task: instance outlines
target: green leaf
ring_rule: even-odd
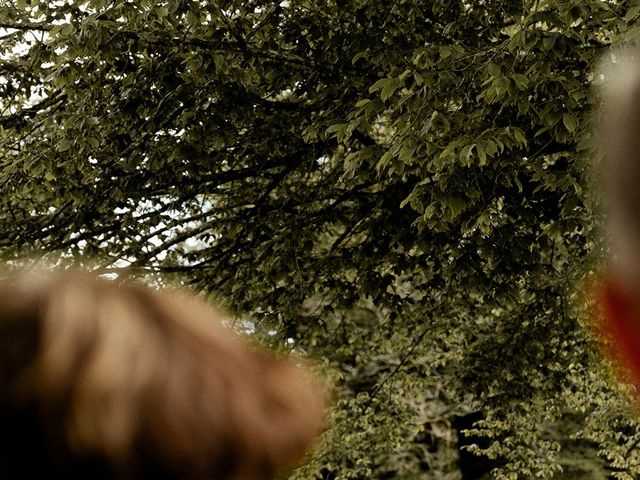
[[[387,78],[383,78],[378,80],[369,88],[369,93],[373,93],[378,90],[383,89],[388,83],[392,81],[391,79]]]
[[[498,148],[496,144],[493,140],[490,139],[485,142],[485,148],[487,155],[491,156],[492,157],[498,152]]]
[[[389,163],[393,157],[393,155],[391,151],[386,151],[381,157],[376,166],[376,170],[380,171],[381,170],[385,168]]]
[[[188,24],[193,27],[197,27],[200,23],[200,19],[198,14],[197,16],[196,13],[191,10],[190,9],[187,13],[186,18]]]
[[[476,144],[469,144],[462,148],[460,152],[459,157],[462,163],[467,166],[471,166],[472,162],[471,160],[472,158],[472,154],[473,150],[476,146]]]
[[[554,46],[556,41],[556,36],[552,34],[550,34],[544,38],[543,37],[543,42],[542,40],[544,50],[547,51],[551,50]]]
[[[483,166],[486,165],[487,161],[487,154],[485,150],[480,145],[476,145],[476,148],[478,156],[479,162],[479,166]]]
[[[624,16],[625,21],[629,22],[635,19],[640,11],[640,5],[636,5],[636,6],[631,7]]]
[[[385,83],[381,93],[381,97],[383,101],[385,101],[392,96],[398,87],[398,82],[394,79],[389,79],[389,81]]]
[[[406,164],[411,164],[413,161],[414,154],[416,149],[415,147],[404,147],[399,151],[398,155],[398,159],[402,162]]]
[[[515,73],[517,74],[512,74],[511,77],[514,81],[517,87],[521,90],[525,90],[529,87],[529,82],[528,78],[524,75]]]
[[[493,62],[489,62],[486,67],[488,72],[491,77],[497,77],[501,75],[501,71],[497,64]]]
[[[527,144],[527,139],[522,129],[515,127],[514,126],[511,130],[513,133],[514,137],[518,143],[524,146],[528,145]]]
[[[71,145],[72,145],[71,141],[67,139],[63,139],[56,144],[56,150],[59,152],[64,152],[70,149]]]
[[[341,129],[343,129],[348,125],[344,123],[340,123],[338,124],[334,124],[330,126],[326,129],[325,133],[328,134],[334,133],[340,130]]]
[[[564,125],[567,130],[571,133],[575,131],[577,127],[577,121],[576,116],[570,113],[566,113],[562,115],[562,120]]]
[[[466,202],[462,198],[456,197],[452,197],[447,200],[447,206],[451,213],[451,217],[454,218],[458,216],[462,212],[466,206]]]
[[[351,58],[351,63],[354,64],[356,64],[358,60],[363,59],[361,58],[366,58],[369,52],[365,50],[366,51],[362,51],[353,56],[352,60]]]
[[[216,70],[218,72],[222,71],[225,65],[225,61],[224,57],[216,52],[212,52],[211,55],[213,59]]]
[[[440,59],[445,59],[451,56],[452,52],[452,48],[448,45],[444,45],[439,47]]]
[[[60,29],[60,34],[64,36],[68,36],[72,34],[75,30],[75,29],[74,25],[70,23],[65,23],[67,24],[62,25]]]

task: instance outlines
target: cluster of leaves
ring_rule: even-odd
[[[224,299],[229,309],[254,321],[255,333],[277,343],[285,341],[327,365],[338,385],[332,424],[312,460],[295,478],[434,478],[435,472],[455,478],[457,432],[452,419],[477,411],[483,414],[471,433],[492,441],[469,449],[496,461],[496,478],[549,478],[559,470],[558,442],[548,440],[548,428],[568,411],[597,412],[579,433],[597,443],[619,477],[640,475],[640,464],[625,454],[635,443],[637,425],[613,402],[593,403],[594,398],[619,398],[606,381],[591,378],[598,367],[578,313],[571,306],[574,285],[592,269],[598,251],[586,171],[594,102],[590,90],[596,60],[606,47],[631,38],[640,7],[636,0],[327,1],[299,0],[277,3],[258,0],[86,0],[51,2],[21,0],[0,5],[0,199],[1,254],[8,262],[29,254],[90,260],[105,272],[127,269],[141,274],[158,273]]]

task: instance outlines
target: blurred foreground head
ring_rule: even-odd
[[[630,49],[613,51],[608,54],[600,72],[604,102],[604,110],[599,131],[599,142],[603,160],[600,173],[602,186],[609,244],[608,271],[598,293],[603,312],[603,332],[608,338],[608,346],[614,359],[620,363],[624,372],[636,387],[636,391],[640,396],[640,50]]]
[[[132,286],[121,286],[80,273],[60,273],[36,279],[33,275],[2,284],[0,298],[0,478],[99,479],[268,479],[297,463],[322,426],[322,393],[309,382],[295,364],[249,347],[220,325],[220,316],[203,303],[187,295]]]

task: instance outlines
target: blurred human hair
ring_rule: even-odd
[[[221,315],[195,297],[172,291],[155,291],[138,285],[121,285],[86,274],[61,272],[47,275],[27,275],[2,283],[0,296],[0,478],[99,479],[267,479],[296,465],[322,426],[323,396],[295,363],[250,347],[221,325]]]

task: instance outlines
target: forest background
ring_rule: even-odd
[[[291,479],[631,479],[640,477],[640,424],[627,405],[628,387],[611,381],[610,367],[600,359],[586,319],[584,286],[599,268],[604,248],[598,236],[597,196],[592,189],[593,119],[599,112],[596,65],[608,48],[635,42],[640,2],[609,0],[488,0],[468,1],[296,0],[38,1],[0,1],[0,255],[7,266],[38,258],[52,263],[74,261],[107,274],[125,271],[149,281],[189,287],[222,303],[256,341],[311,358],[336,387],[329,427],[305,465],[291,474]]]

